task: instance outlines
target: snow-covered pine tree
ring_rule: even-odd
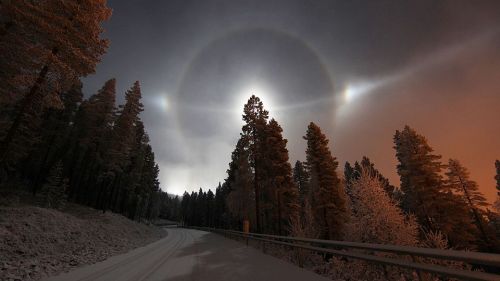
[[[360,173],[357,179],[351,180],[351,200],[350,204],[352,217],[346,227],[345,239],[358,242],[415,246],[418,244],[418,232],[419,226],[414,216],[404,214],[397,204],[385,191],[384,184],[378,176],[372,174],[369,169],[363,168]]]
[[[400,194],[396,187],[390,184],[389,180],[385,177],[375,168],[375,164],[367,157],[363,155],[361,162],[356,161],[353,168],[347,161],[344,170],[344,174],[346,182],[346,186],[349,187],[349,182],[358,178],[361,174],[363,170],[367,171],[369,173],[373,176],[378,178],[382,185],[384,189],[390,197],[396,200],[399,200]]]
[[[350,188],[350,218],[345,227],[344,239],[350,241],[368,243],[387,244],[409,246],[416,246],[420,243],[418,239],[419,233],[419,226],[414,216],[405,214],[397,204],[387,193],[384,188],[384,183],[367,168],[363,167],[358,173],[356,178],[352,179],[349,184]],[[347,261],[344,259],[333,257],[327,265],[327,269],[333,280],[401,280],[403,273],[406,277],[411,277],[412,272],[390,267],[383,269],[378,266],[358,260]]]

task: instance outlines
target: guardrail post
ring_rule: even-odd
[[[421,275],[421,271],[417,269],[416,270],[418,278],[419,281],[422,281],[423,280]],[[418,261],[416,257],[412,255],[411,257],[413,262],[417,262],[418,264]]]
[[[248,220],[244,220],[243,223],[243,232],[245,233],[246,239],[246,245],[247,247],[249,243],[248,239],[249,241],[249,222]]]

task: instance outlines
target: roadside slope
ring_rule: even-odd
[[[119,215],[108,212],[104,213],[82,206],[70,204],[64,212],[56,210],[30,206],[0,207],[0,280],[38,280],[44,277],[54,275],[82,265],[90,264],[104,260],[110,257],[153,242],[165,236],[166,232],[159,228],[138,223]]]

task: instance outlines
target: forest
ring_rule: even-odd
[[[367,157],[353,163],[345,162],[343,173],[336,158],[331,152],[329,139],[317,124],[311,122],[305,131],[306,161],[296,161],[293,167],[290,163],[286,146],[287,140],[283,138],[281,127],[275,119],[269,120],[269,115],[259,97],[251,96],[244,108],[243,117],[244,125],[227,171],[227,178],[215,190],[215,195],[211,190],[188,193],[184,193],[180,206],[179,217],[186,225],[241,230],[244,220],[249,220],[251,232],[314,238],[385,244],[461,249],[498,253],[500,249],[500,160],[494,163],[497,173],[491,180],[496,180],[497,198],[493,205],[489,204],[474,180],[470,178],[468,170],[456,159],[442,160],[441,156],[434,152],[427,139],[409,126],[395,132],[393,139],[401,183],[400,187],[393,186],[377,169],[374,163]]]
[[[253,232],[327,239],[416,246],[437,246],[431,239],[443,241],[439,247],[500,253],[500,161],[495,161],[497,198],[494,204],[490,205],[465,167],[456,159],[443,160],[432,148],[425,137],[409,126],[395,132],[393,137],[400,186],[392,185],[377,169],[374,163],[367,157],[341,167],[331,150],[333,146],[317,124],[311,122],[304,132],[306,159],[291,165],[282,127],[275,119],[271,119],[261,100],[255,96],[250,97],[243,110],[244,125],[231,157],[226,179],[217,186],[174,197],[161,190],[158,178],[159,171],[146,129],[140,117],[142,110],[140,82],[135,82],[125,94],[125,103],[117,106],[116,79],[110,78],[98,92],[84,99],[81,79],[93,73],[109,45],[109,41],[101,38],[103,31],[101,24],[110,18],[112,12],[103,1],[66,2],[63,8],[58,1],[46,1],[41,5],[27,1],[8,1],[2,7],[0,21],[0,109],[0,185],[3,192],[28,191],[46,207],[59,208],[68,201],[122,214],[133,220],[152,220],[158,217],[174,220],[188,226],[205,226],[229,229],[241,229],[243,221],[248,221]],[[49,24],[56,19],[63,24],[57,25]]]
[[[136,220],[156,218],[160,212],[161,201],[168,201],[167,194],[160,189],[158,178],[159,169],[140,115],[143,110],[140,82],[135,82],[125,94],[125,104],[117,106],[116,79],[110,78],[98,92],[84,99],[81,78],[93,73],[109,45],[109,41],[101,38],[103,30],[101,24],[111,17],[111,9],[106,6],[106,1],[92,1],[74,2],[46,1],[39,3],[28,1],[8,1],[1,6],[0,41],[0,85],[0,185],[2,190],[9,192],[23,190],[31,192],[42,205],[53,208],[60,208],[68,201],[90,206],[103,211],[111,210]],[[53,21],[59,21],[61,25],[53,25]]]

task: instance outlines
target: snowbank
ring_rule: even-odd
[[[68,205],[65,212],[31,206],[19,207],[0,207],[0,280],[38,280],[44,277],[57,274],[85,264],[91,264],[105,259],[109,257],[155,241],[165,236],[166,232],[159,228],[138,223],[119,215],[108,212],[104,214],[98,211],[77,205]]]

